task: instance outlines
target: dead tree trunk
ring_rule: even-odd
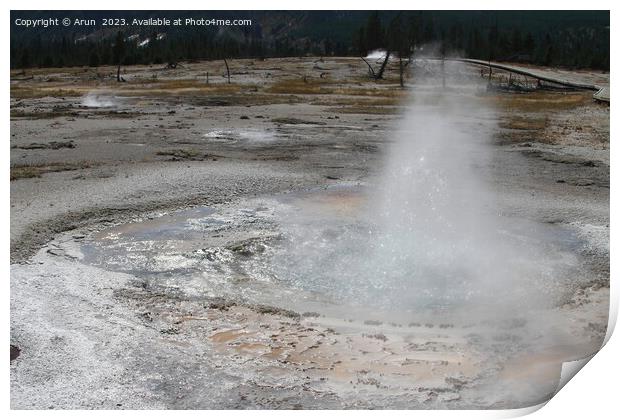
[[[230,72],[228,64],[226,58],[224,58],[224,62],[226,67],[227,73],[227,78],[228,84],[232,83],[230,81]]]
[[[376,75],[375,79],[381,79],[383,78],[383,74],[384,72],[390,57],[391,52],[389,50],[386,52],[386,56],[381,66],[379,71]]]
[[[387,65],[391,52],[387,50],[386,55],[386,56],[378,72],[375,72],[373,68],[369,62],[363,57],[359,57],[367,64],[369,71],[369,76],[372,78],[376,80],[381,79],[383,78],[383,74]],[[402,66],[402,61],[401,63],[401,68]]]
[[[369,71],[369,76],[374,79],[376,76],[374,70],[370,64],[364,57],[359,57],[367,64]]]
[[[121,63],[119,62],[117,69],[117,82],[121,82],[121,78],[120,74],[121,68]]]
[[[402,56],[399,56],[399,64],[400,82],[400,87],[403,88],[404,88],[404,81],[403,77],[404,69],[403,63]]]

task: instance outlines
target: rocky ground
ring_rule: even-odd
[[[448,64],[447,90],[497,110],[493,115],[483,114],[471,126],[493,119],[498,129],[493,133],[492,160],[481,171],[490,182],[504,213],[567,229],[584,241],[577,252],[585,275],[579,285],[564,291],[561,302],[543,314],[571,327],[531,329],[537,315],[519,316],[489,324],[459,325],[432,323],[422,317],[406,322],[388,322],[360,314],[342,317],[328,313],[291,311],[286,304],[263,304],[174,283],[174,276],[163,286],[154,287],[138,274],[87,262],[84,244],[101,242],[101,234],[132,221],[140,223],[195,206],[208,206],[216,210],[258,208],[263,198],[342,185],[373,184],[411,95],[434,95],[436,68],[430,63],[415,64],[406,90],[398,88],[397,63],[391,63],[386,81],[369,81],[363,61],[351,58],[294,58],[231,62],[231,83],[227,83],[222,62],[185,63],[173,70],[151,65],[124,68],[124,84],[113,80],[114,69],[42,69],[11,75],[11,344],[19,354],[11,363],[11,403],[13,408],[350,408],[519,407],[541,402],[555,391],[561,361],[584,357],[598,349],[606,331],[609,282],[609,107],[592,101],[592,92],[540,91],[519,94],[489,91],[477,68]],[[261,220],[243,217],[236,232],[264,232]],[[239,237],[223,235],[221,245],[229,248]],[[550,338],[534,348],[526,344],[543,335]],[[237,288],[239,279],[224,279]]]

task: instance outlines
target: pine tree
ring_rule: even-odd
[[[535,42],[533,36],[530,32],[528,32],[525,38],[523,45],[523,49],[526,54],[530,55],[530,59],[532,58],[535,48]]]
[[[24,48],[21,55],[19,63],[19,67],[23,69],[28,68],[30,67],[31,63],[30,58],[30,54],[28,48]]]
[[[488,39],[489,47],[489,62],[496,58],[497,53],[498,55],[499,32],[497,25],[497,23],[490,28],[489,33]]]
[[[366,40],[364,27],[362,25],[354,35],[353,40],[353,48],[356,54],[358,54],[361,56],[365,56],[368,54],[368,50]]]
[[[519,29],[515,27],[512,32],[510,45],[510,49],[511,49],[513,54],[517,54],[521,52],[523,48],[522,39],[521,33]]]
[[[98,67],[99,65],[99,57],[96,51],[93,51],[90,56],[89,61],[89,66],[92,67]]]
[[[366,46],[368,50],[373,50],[385,47],[384,42],[384,35],[382,26],[380,18],[378,12],[373,12],[369,15],[366,27]]]
[[[409,56],[410,46],[403,25],[402,19],[399,13],[390,23],[387,33],[388,51],[392,51],[396,52],[399,58],[399,76],[400,86],[404,88],[404,72],[403,57]]]

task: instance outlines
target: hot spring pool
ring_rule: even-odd
[[[100,232],[81,244],[84,262],[111,270],[133,274],[151,287],[198,297],[227,297],[257,303],[273,305],[301,312],[309,311],[342,316],[356,313],[404,321],[428,312],[433,317],[463,312],[516,311],[556,304],[579,278],[580,264],[577,252],[581,241],[569,230],[560,226],[504,217],[500,219],[494,232],[483,232],[482,239],[458,238],[448,241],[404,229],[400,232],[385,229],[372,213],[372,192],[365,187],[340,186],[308,192],[256,198],[232,205],[215,207],[199,207],[113,227]]]

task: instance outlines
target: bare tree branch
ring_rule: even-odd
[[[391,54],[391,51],[387,50],[385,58],[378,73],[376,74],[375,79],[381,79],[383,78],[383,74],[385,70],[387,64]]]
[[[369,74],[372,78],[376,78],[374,70],[370,64],[364,57],[360,57],[367,65],[369,69]]]
[[[376,80],[381,79],[383,78],[383,74],[387,65],[389,59],[391,54],[392,53],[388,50],[386,53],[385,59],[382,63],[378,73],[374,71],[373,67],[371,65],[364,57],[360,57],[367,65],[369,69],[369,73],[370,77]]]
[[[228,64],[226,58],[224,58],[224,62],[226,67],[227,72],[227,76],[228,84],[230,84],[230,72]]]

